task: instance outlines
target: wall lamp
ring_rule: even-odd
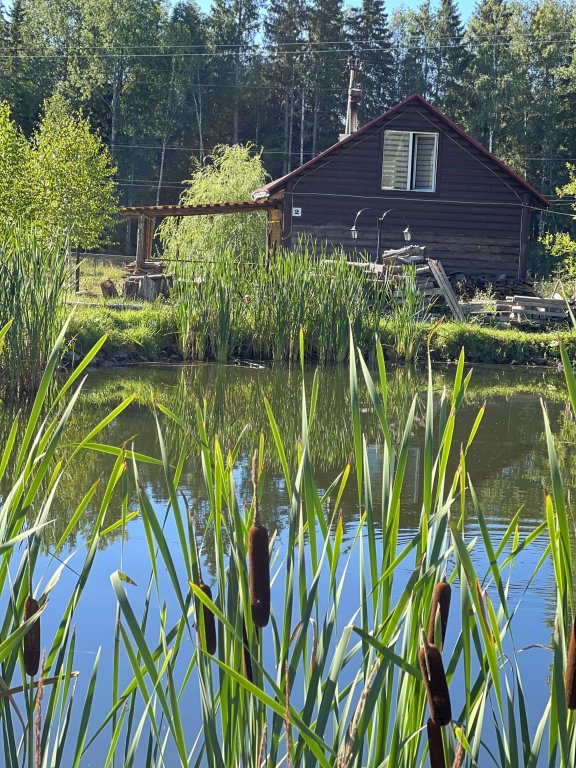
[[[398,209],[393,208],[385,211],[380,215],[377,215],[377,244],[376,257],[379,258],[380,252],[381,231],[384,220],[389,213],[395,212],[400,215],[406,225],[403,234],[404,239],[407,243],[411,241],[411,232],[407,221],[403,213]],[[365,212],[369,211],[376,212],[376,209],[369,207],[358,210],[356,214],[353,225],[350,231],[352,239],[355,240],[358,238],[358,232],[357,223],[361,215]]]

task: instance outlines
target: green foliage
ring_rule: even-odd
[[[112,226],[116,205],[116,187],[113,177],[115,171],[106,148],[100,138],[92,132],[89,121],[80,114],[71,113],[62,97],[55,96],[46,103],[43,117],[37,132],[33,135],[30,171],[34,191],[31,203],[31,217],[47,235],[52,236],[64,229],[67,233],[71,246],[87,249],[98,247],[104,232]]]
[[[216,261],[220,253],[228,249],[249,254],[256,253],[264,246],[266,238],[266,220],[264,214],[257,213],[216,215],[208,221],[203,217],[187,217],[180,220],[168,218],[163,221],[159,229],[159,235],[167,258],[175,261],[174,268],[185,272],[187,267],[178,265],[178,260],[193,260]],[[254,154],[252,145],[217,146],[203,167],[196,163],[192,178],[180,198],[180,204],[187,205],[220,202],[239,202],[250,200],[253,191],[265,183],[266,176],[261,159],[261,153]]]
[[[100,138],[92,133],[89,121],[80,114],[71,112],[62,97],[55,96],[44,104],[44,115],[37,130],[28,143],[12,119],[7,104],[0,104],[0,221],[17,219],[32,226],[49,241],[60,237],[60,232],[65,232],[71,247],[93,248],[101,244],[104,233],[111,228],[117,205],[113,166],[107,149]]]
[[[556,262],[555,274],[560,278],[572,281],[576,280],[576,239],[574,239],[574,225],[570,231],[548,231],[540,238],[548,253]],[[568,165],[570,179],[568,183],[556,191],[560,198],[576,198],[576,166]],[[576,213],[576,203],[572,203],[572,208]],[[576,222],[576,215],[573,220]]]
[[[5,103],[0,102],[0,216],[10,218],[16,218],[28,209],[31,191],[30,187],[29,170],[31,149],[22,132],[11,118],[10,107]]]

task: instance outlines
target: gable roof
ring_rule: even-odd
[[[550,208],[550,201],[522,177],[513,170],[439,110],[427,101],[419,93],[414,93],[343,139],[287,174],[255,190],[252,196],[254,200],[266,198],[285,187],[288,182],[309,171],[313,170],[315,166],[329,156],[336,150],[353,141],[359,136],[382,123],[384,123],[400,109],[412,103],[423,106],[434,114],[496,165],[519,184],[544,208]]]

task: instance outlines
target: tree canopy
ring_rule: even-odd
[[[117,207],[116,186],[113,177],[115,170],[108,151],[98,136],[92,132],[88,119],[70,110],[62,96],[56,94],[45,102],[43,115],[37,128],[28,141],[11,117],[9,106],[0,102],[0,218],[21,220],[33,224],[38,231],[49,237],[65,232],[70,245],[87,249],[99,246],[103,236],[113,225],[113,214]]]

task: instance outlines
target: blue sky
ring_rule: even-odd
[[[408,8],[416,8],[423,0],[386,0],[386,9],[389,16],[391,16],[394,10],[401,7]],[[458,4],[463,22],[465,22],[471,14],[475,5],[475,0],[459,0]],[[211,0],[197,0],[202,10],[207,12],[210,8]],[[348,5],[355,5],[358,3],[345,3]]]

